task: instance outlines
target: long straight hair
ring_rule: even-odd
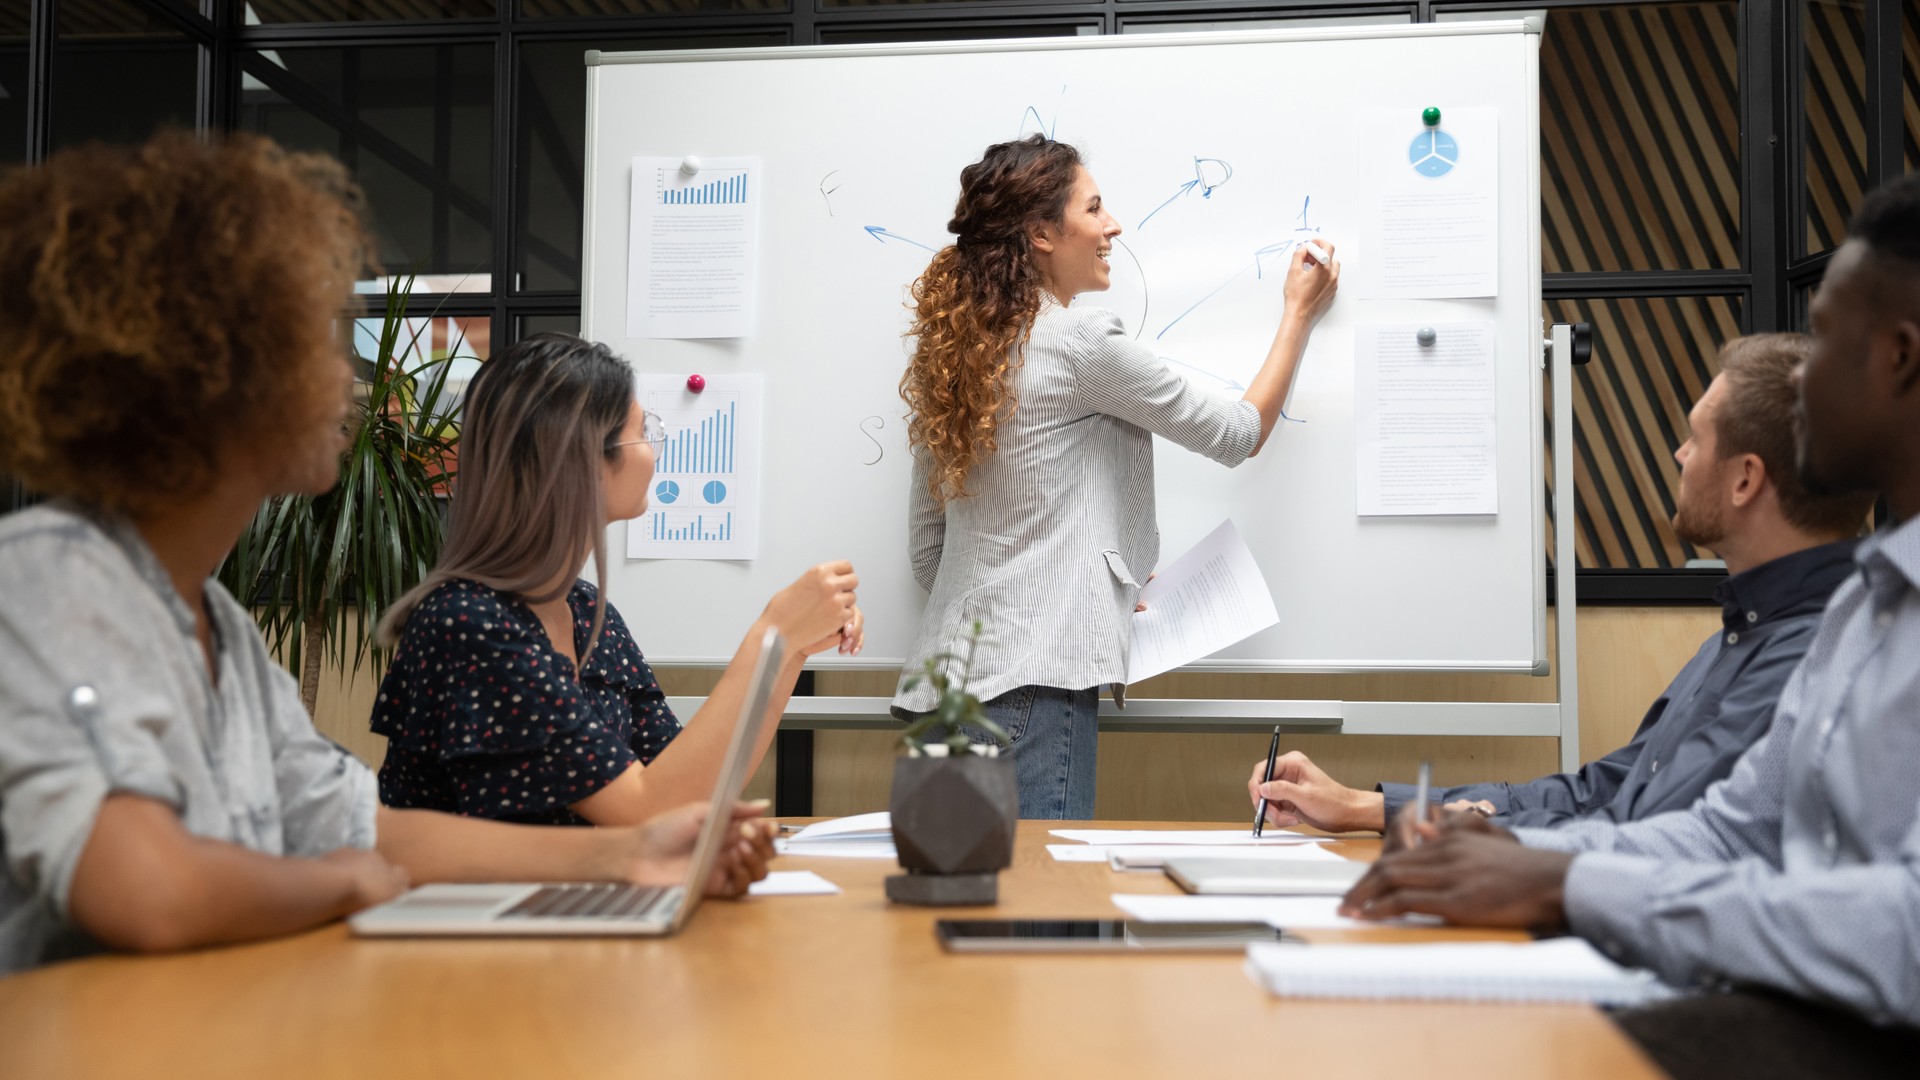
[[[614,444],[627,421],[635,395],[631,367],[604,346],[559,332],[531,336],[487,360],[467,388],[459,443],[459,460],[446,539],[439,561],[420,583],[384,613],[377,631],[380,642],[392,645],[419,601],[448,579],[469,579],[535,604],[566,596],[592,550],[598,588],[604,598],[606,568],[604,462],[616,459],[620,451]],[[596,605],[591,632],[581,663],[592,654],[605,623],[605,598]]]

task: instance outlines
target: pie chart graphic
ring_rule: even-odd
[[[655,489],[655,496],[661,504],[672,504],[679,498],[680,490],[678,483],[669,479],[658,484]]]
[[[706,482],[702,489],[702,495],[707,503],[717,505],[723,502],[726,497],[727,491],[725,484],[717,480]]]
[[[1408,159],[1415,171],[1430,178],[1436,178],[1447,175],[1459,162],[1459,149],[1456,141],[1451,135],[1437,128],[1429,128],[1418,134],[1409,146]]]

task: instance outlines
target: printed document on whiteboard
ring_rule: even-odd
[[[1438,127],[1425,127],[1418,105],[1401,110],[1365,110],[1355,126],[1359,143],[1356,165],[1364,206],[1361,250],[1349,259],[1359,295],[1367,299],[1466,298],[1495,296],[1498,291],[1498,110],[1490,108],[1447,108]]]
[[[763,176],[758,158],[707,159],[693,177],[680,172],[681,158],[634,157],[633,162],[631,229],[629,249],[627,335],[636,338],[722,338],[747,336],[753,320]]]
[[[1127,682],[1134,683],[1212,654],[1280,622],[1273,599],[1253,557],[1230,519],[1151,579],[1139,595],[1147,610],[1133,614]]]
[[[760,509],[762,406],[762,378],[757,375],[709,375],[704,392],[690,392],[682,375],[637,375],[637,397],[644,411],[660,417],[666,436],[658,451],[646,510],[627,524],[627,558],[634,559],[750,560],[757,557]]]
[[[1436,336],[1433,345],[1419,345],[1416,325],[1377,325],[1356,327],[1355,404],[1358,514],[1365,516],[1416,515],[1480,515],[1497,513],[1495,376],[1496,338],[1492,322],[1432,324]]]

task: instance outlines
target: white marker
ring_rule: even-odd
[[[1308,250],[1309,257],[1324,267],[1332,267],[1332,255],[1317,243],[1309,240],[1305,245]]]

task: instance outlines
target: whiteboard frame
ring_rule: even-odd
[[[1576,592],[1573,531],[1575,493],[1572,475],[1571,339],[1565,327],[1555,327],[1553,343],[1541,340],[1538,361],[1553,372],[1555,565],[1555,604],[1560,625],[1550,656],[1546,646],[1545,527],[1541,514],[1532,515],[1535,662],[1469,662],[1384,666],[1374,663],[1202,660],[1179,670],[1230,673],[1353,673],[1466,671],[1556,676],[1557,702],[1530,704],[1454,702],[1299,702],[1203,699],[1136,700],[1125,713],[1103,703],[1102,729],[1189,729],[1199,724],[1219,731],[1268,726],[1278,719],[1355,734],[1553,735],[1559,737],[1562,768],[1578,766]],[[799,51],[818,57],[913,56],[927,54],[1027,52],[1062,49],[1112,49],[1280,41],[1354,40],[1523,34],[1539,37],[1545,22],[1541,15],[1518,19],[1362,27],[1339,27],[869,45],[805,46],[612,53],[586,49],[584,66],[790,59]],[[892,725],[885,698],[794,698],[785,715],[795,729]],[[584,178],[582,265],[594,266],[596,234],[590,208],[598,204],[591,135],[597,130],[599,80],[588,73],[585,126],[590,140]],[[1530,161],[1539,161],[1540,119],[1537,93],[1527,102],[1525,127]],[[1533,446],[1543,445],[1544,402],[1538,379],[1532,380],[1530,429]],[[1543,291],[1540,246],[1529,243],[1528,287],[1537,312]],[[895,670],[900,666],[886,657],[821,664],[818,670]],[[1530,235],[1540,234],[1539,172],[1529,169],[1528,216]],[[594,291],[582,288],[582,326],[592,325]],[[727,657],[681,659],[673,666],[724,666]],[[1528,81],[1538,86],[1538,45],[1527,52]],[[1534,491],[1545,474],[1539,452],[1530,458]],[[676,698],[673,702],[689,716],[702,698]]]

